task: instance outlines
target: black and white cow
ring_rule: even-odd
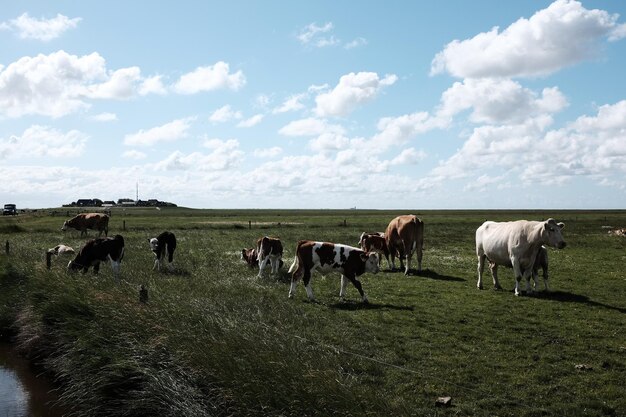
[[[75,271],[82,270],[83,274],[92,266],[95,275],[99,272],[100,262],[104,262],[110,259],[113,272],[117,277],[119,274],[122,260],[124,253],[124,239],[120,234],[113,237],[97,238],[89,240],[81,248],[75,258],[68,263],[68,271]]]
[[[173,256],[177,244],[175,235],[171,232],[165,231],[155,238],[150,238],[150,246],[156,257],[153,269],[160,270],[161,264],[167,254],[168,264],[169,271],[173,269]]]
[[[331,272],[337,272],[341,274],[341,286],[339,296],[343,299],[349,280],[359,292],[363,302],[369,302],[362,288],[361,282],[356,278],[366,272],[375,273],[380,271],[378,253],[368,253],[357,248],[340,244],[303,240],[298,242],[294,262],[288,271],[292,274],[292,280],[288,298],[293,298],[298,280],[302,278],[309,300],[315,300],[310,283],[312,270],[316,270],[324,274]]]

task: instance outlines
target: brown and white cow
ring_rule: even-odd
[[[59,244],[53,248],[48,249],[47,253],[52,255],[59,256],[66,256],[73,255],[75,254],[75,250],[71,247],[63,244]]]
[[[379,262],[377,253],[367,253],[357,248],[340,244],[303,240],[298,242],[294,262],[288,271],[292,274],[292,280],[288,298],[293,298],[298,280],[302,278],[306,291],[309,300],[315,300],[310,283],[312,270],[316,270],[324,274],[331,272],[337,272],[341,274],[341,286],[339,295],[342,300],[349,280],[359,292],[363,302],[368,302],[367,296],[363,290],[361,282],[356,278],[366,272],[375,273],[379,272]]]
[[[507,222],[499,222],[485,221],[476,231],[476,252],[478,259],[478,278],[477,287],[482,290],[482,274],[486,258],[497,269],[497,265],[509,266],[513,268],[516,281],[515,286],[515,295],[520,296],[519,282],[522,278],[526,279],[526,292],[531,293],[530,278],[537,263],[537,257],[543,244],[560,249],[566,246],[562,233],[563,223],[558,223],[552,218],[545,221],[529,221],[523,220]],[[493,276],[494,288],[501,288],[496,273]],[[547,290],[547,278],[544,277],[544,281]],[[544,271],[547,271],[547,263]]]
[[[80,237],[87,234],[87,229],[97,230],[100,237],[103,231],[107,237],[108,235],[108,230],[109,216],[102,213],[81,213],[70,219],[65,221],[61,229],[63,231],[67,230],[70,227],[81,231]]]
[[[389,260],[389,251],[383,233],[378,234],[368,233],[370,234],[362,233],[359,243],[361,249],[366,252],[375,252],[379,254],[384,256],[388,264],[391,268],[391,264]],[[379,256],[379,263],[381,258]]]
[[[401,269],[405,267],[403,262],[406,257],[406,262],[405,275],[409,274],[411,258],[415,251],[417,254],[418,267],[417,271],[420,272],[422,268],[423,242],[424,234],[424,224],[419,218],[414,215],[401,215],[391,220],[385,232],[385,238],[391,261],[391,268],[395,270],[395,256],[398,255]]]
[[[95,275],[99,272],[100,262],[104,262],[110,260],[113,272],[117,276],[119,275],[121,263],[124,253],[124,239],[120,234],[113,237],[97,238],[87,241],[73,260],[68,263],[68,271],[75,271],[82,270],[83,274],[92,266]]]
[[[241,251],[240,259],[244,261],[250,268],[256,268],[259,266],[258,257],[258,253],[257,248],[243,248]],[[282,259],[279,262],[279,268],[283,268],[282,267],[284,263]]]
[[[156,237],[149,240],[150,246],[152,251],[155,255],[156,259],[153,268],[154,269],[160,270],[162,262],[165,260],[166,254],[168,261],[168,269],[173,271],[173,256],[177,243],[175,235],[172,232],[164,231]]]
[[[278,273],[283,253],[283,247],[279,238],[265,236],[257,239],[257,261],[259,265],[259,270],[258,277],[262,277],[262,273],[268,262],[270,262],[271,268],[271,274],[275,274]]]

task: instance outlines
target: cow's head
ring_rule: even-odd
[[[68,227],[68,220],[66,220],[66,222],[65,220],[61,229],[62,231],[66,231]]]
[[[564,248],[566,245],[561,232],[564,226],[564,223],[557,223],[554,219],[550,218],[543,223],[542,235],[544,243],[550,246],[560,249]]]
[[[150,246],[152,251],[156,251],[158,246],[158,239],[156,238],[152,238],[149,240]]]
[[[362,260],[365,264],[365,272],[368,272],[376,274],[380,271],[379,263],[378,254],[373,252],[369,252],[360,254]]]
[[[77,263],[73,260],[70,260],[67,266],[67,270],[70,272],[74,272],[79,270],[83,268],[83,266]]]

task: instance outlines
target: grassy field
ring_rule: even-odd
[[[360,278],[371,304],[361,304],[357,290],[349,286],[346,302],[339,302],[339,275],[313,275],[312,286],[318,302],[308,302],[301,283],[294,299],[288,299],[289,281],[288,271],[298,239],[315,239],[355,245],[362,231],[382,231],[391,218],[410,211],[342,211],[131,209],[113,212],[109,234],[123,234],[127,245],[119,283],[105,264],[98,276],[66,273],[67,260],[53,259],[52,270],[46,270],[44,251],[60,242],[78,248],[85,240],[76,233],[59,231],[67,210],[47,211],[0,220],[0,242],[9,241],[10,255],[0,254],[0,331],[57,378],[64,401],[73,404],[79,415],[134,416],[547,416],[626,416],[626,238],[609,235],[605,226],[626,227],[626,211],[491,211],[414,211],[425,223],[424,272],[409,276],[385,271]],[[485,220],[545,219],[551,216],[564,223],[565,250],[549,250],[552,292],[515,298],[512,270],[500,270],[501,291],[477,289],[474,231]],[[257,236],[279,235],[286,249],[281,277],[259,277],[238,259],[241,248],[252,247]],[[178,239],[174,273],[155,273],[147,239],[165,230],[173,231]],[[149,303],[138,302],[139,285],[149,288]],[[452,396],[452,407],[435,407],[437,397]],[[492,282],[487,270],[486,289]]]

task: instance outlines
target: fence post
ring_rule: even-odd
[[[6,255],[9,255],[10,251],[10,244],[8,240],[7,239],[5,247]]]
[[[51,259],[52,253],[48,252],[46,252],[46,266],[48,270],[51,269]]]
[[[124,219],[123,222],[123,231],[126,231],[126,223]]]
[[[249,229],[251,229],[251,221],[249,221]]]

